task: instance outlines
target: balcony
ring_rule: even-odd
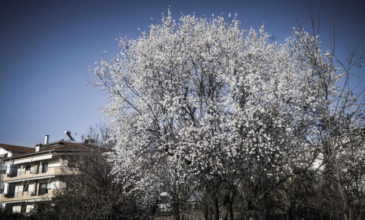
[[[29,171],[18,171],[17,175],[13,176],[3,175],[3,181],[6,182],[15,182],[27,180],[33,180],[56,176],[61,175],[65,175],[76,174],[78,173],[76,168],[67,167],[63,166],[64,167],[54,167],[48,168],[47,172],[43,173],[36,173]]]
[[[0,196],[0,201],[6,203],[26,202],[45,201],[50,200],[55,194],[56,190],[54,190],[50,189],[49,191],[48,189],[48,193],[41,195],[36,195],[33,191],[32,193],[24,192],[15,193],[15,197],[8,198],[6,195],[2,194]]]

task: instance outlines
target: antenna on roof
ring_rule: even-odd
[[[71,132],[67,130],[65,130],[65,133],[71,141],[74,141],[74,139],[71,135]]]

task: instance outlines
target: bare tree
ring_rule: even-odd
[[[115,182],[115,175],[111,174],[112,164],[107,161],[107,153],[113,149],[110,147],[111,141],[108,135],[108,131],[102,127],[100,130],[95,132],[95,129],[90,129],[89,137],[85,141],[85,150],[75,158],[75,166],[78,170],[79,174],[70,176],[66,178],[67,187],[59,190],[50,203],[39,204],[33,213],[33,217],[40,219],[132,219],[139,219],[144,218],[144,213],[139,208],[137,198],[130,195],[126,196],[126,189],[122,182]]]

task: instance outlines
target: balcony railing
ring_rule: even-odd
[[[44,173],[34,173],[28,170],[28,171],[23,172],[21,171],[17,173],[19,174],[15,176],[3,175],[3,182],[20,180],[24,179],[42,177],[52,175],[65,175],[76,174],[78,173],[76,168],[74,168],[62,166],[63,167],[54,167],[48,168],[48,171]]]
[[[32,201],[36,201],[47,200],[51,199],[54,195],[55,191],[51,189],[46,193],[44,194],[43,195],[34,193],[35,192],[30,193],[24,192],[17,192],[13,193],[13,196],[9,196],[9,194],[5,195],[4,194],[0,195],[0,201],[3,202],[15,202]],[[19,193],[18,194],[18,195],[15,194]]]

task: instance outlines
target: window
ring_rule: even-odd
[[[20,176],[25,175],[25,167],[22,166],[18,168],[17,175]]]
[[[0,165],[0,174],[6,174],[6,165]]]
[[[42,163],[42,173],[46,173],[48,170],[48,163]]]
[[[35,183],[31,184],[29,184],[28,195],[33,196],[36,194],[35,191]]]
[[[20,213],[21,211],[21,206],[19,205],[14,205],[12,208],[12,212],[15,213]]]
[[[15,194],[16,183],[9,183],[5,189],[4,190],[6,194],[6,197],[9,198],[14,198]]]
[[[40,183],[39,188],[39,195],[43,195],[48,193],[47,184],[48,183]]]
[[[17,175],[18,169],[18,165],[11,165],[9,169],[10,169],[8,175],[8,177],[16,177]]]
[[[16,185],[15,188],[15,197],[21,197],[23,194],[23,185]]]
[[[31,205],[27,205],[26,208],[26,213],[32,212],[31,211],[34,209],[34,205],[32,203]]]
[[[35,174],[39,173],[38,172],[38,165],[32,165],[30,171],[30,173]]]

